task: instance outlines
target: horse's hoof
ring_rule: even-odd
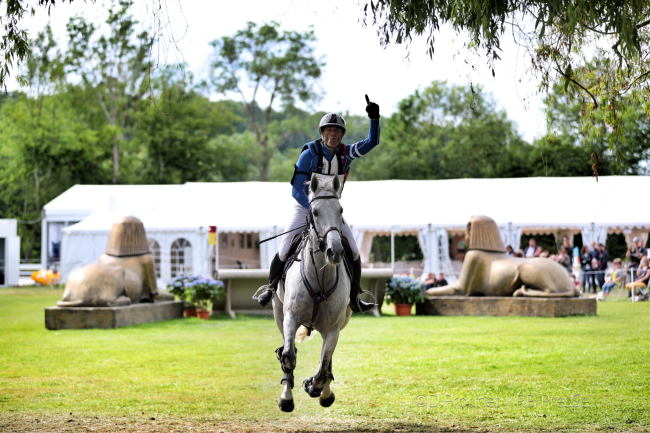
[[[303,388],[308,395],[313,398],[320,397],[322,390],[323,389],[319,390],[315,389],[312,383],[313,378],[307,378],[303,383]]]
[[[282,398],[279,399],[278,406],[282,412],[292,412],[294,409],[294,403],[293,399],[289,400],[286,400]]]
[[[325,399],[321,398],[319,398],[319,402],[322,407],[329,407],[334,403],[335,399],[335,394],[332,392],[330,397]]]

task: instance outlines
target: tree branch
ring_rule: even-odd
[[[596,110],[599,106],[593,94],[582,85],[569,76],[568,76],[562,72],[559,68],[555,67],[556,71],[561,75],[585,91],[592,99],[596,108]]]

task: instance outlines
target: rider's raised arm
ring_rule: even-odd
[[[347,154],[349,158],[353,160],[360,157],[365,155],[375,147],[379,144],[380,139],[380,135],[379,120],[370,120],[370,128],[368,138],[365,139],[353,144],[349,145]]]
[[[292,185],[292,195],[298,202],[302,206],[307,210],[309,207],[309,201],[306,190],[306,183],[308,180],[308,173],[310,173],[310,169],[312,157],[311,153],[307,150],[301,154],[296,165],[296,173]]]

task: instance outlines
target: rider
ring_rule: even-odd
[[[370,102],[366,96],[367,105],[366,111],[370,120],[369,137],[354,144],[343,144],[341,141],[346,132],[346,122],[341,115],[334,113],[329,113],[324,116],[319,123],[320,139],[316,140],[305,145],[299,158],[291,181],[292,187],[292,195],[295,199],[291,220],[284,231],[290,231],[304,225],[309,207],[308,190],[307,182],[311,177],[312,173],[319,173],[333,175],[344,174],[346,180],[349,173],[349,168],[352,161],[366,154],[378,144],[380,132],[379,123],[379,107],[376,103]],[[354,282],[352,283],[350,295],[351,299],[350,306],[353,312],[364,312],[375,306],[358,299],[360,292],[361,260],[359,254],[359,250],[348,224],[343,220],[342,233],[349,243],[353,258]],[[269,286],[258,298],[258,302],[264,307],[271,301],[288,257],[293,234],[283,235],[279,251],[274,257],[270,267]]]

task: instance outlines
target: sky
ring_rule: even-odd
[[[132,10],[145,29],[155,23],[151,9],[156,2],[163,1],[164,40],[168,43],[175,38],[177,49],[169,48],[160,51],[162,61],[168,63],[185,62],[196,79],[206,78],[209,60],[213,50],[209,43],[223,36],[231,36],[249,21],[260,23],[276,20],[287,30],[305,31],[312,25],[316,35],[315,54],[326,62],[319,85],[321,97],[303,109],[365,114],[365,94],[380,105],[382,115],[386,116],[396,111],[398,102],[418,89],[423,89],[434,80],[444,80],[458,85],[479,84],[492,94],[499,108],[506,110],[509,119],[515,122],[521,135],[529,142],[543,135],[546,130],[542,104],[535,80],[526,74],[528,64],[519,47],[511,40],[502,40],[502,60],[496,63],[494,78],[482,58],[469,57],[463,46],[466,37],[444,28],[437,35],[433,59],[426,55],[426,38],[414,39],[410,46],[392,45],[386,48],[381,47],[374,28],[361,25],[363,0],[330,0],[326,2],[311,0],[240,0],[234,1],[202,0],[135,0]],[[105,16],[105,6],[110,3],[99,0],[95,3],[78,1],[59,3],[51,11],[49,19],[58,42],[65,45],[65,26],[71,16],[79,14],[100,23]],[[48,23],[47,13],[41,8],[34,17],[26,18],[25,25],[31,38]],[[223,99],[224,95],[212,94],[211,99]],[[224,96],[238,101],[238,95]]]

